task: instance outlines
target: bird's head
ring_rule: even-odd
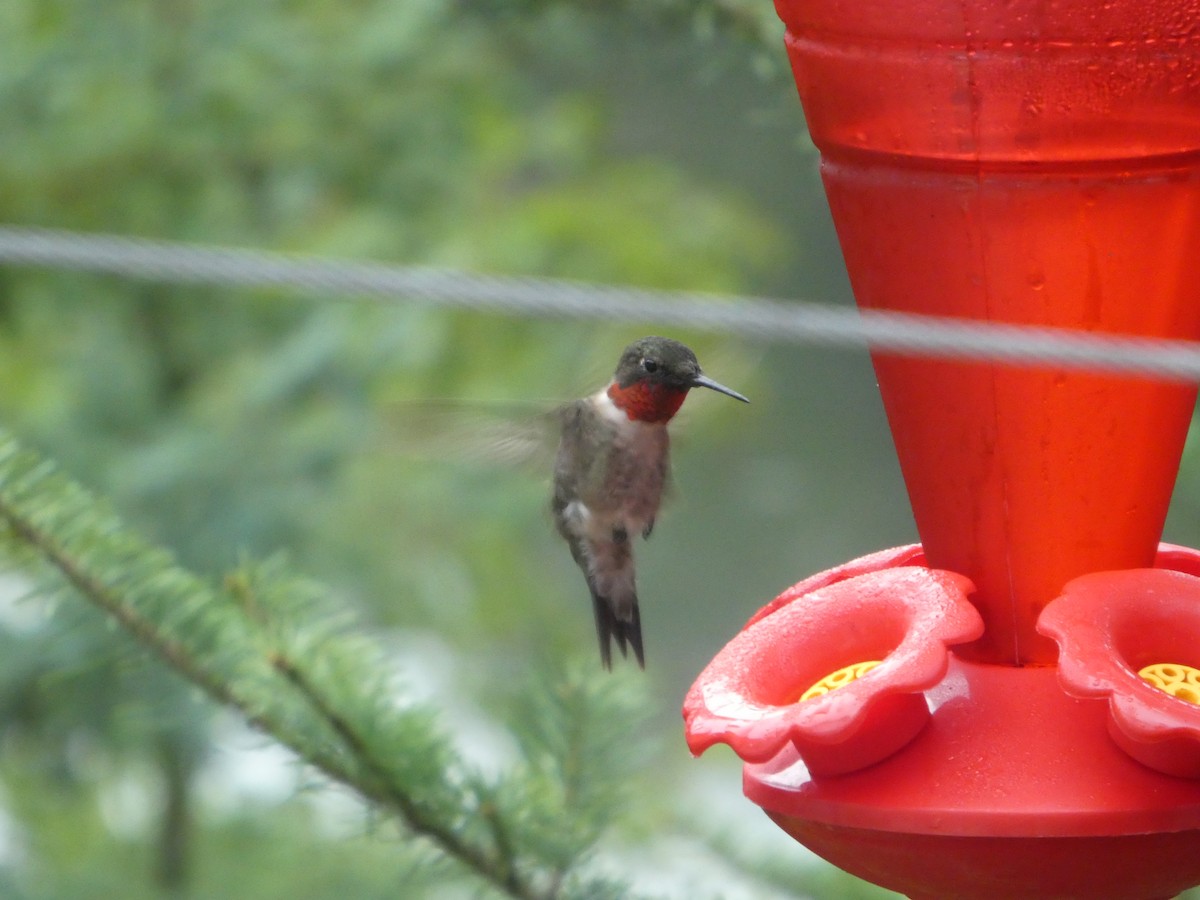
[[[665,422],[670,420],[680,408],[689,390],[695,387],[706,387],[748,403],[747,398],[704,375],[693,351],[682,343],[665,337],[651,336],[633,342],[623,352],[608,390],[608,395],[617,407],[624,410],[631,420],[647,422]]]

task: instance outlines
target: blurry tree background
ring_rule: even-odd
[[[484,774],[516,766],[545,684],[603,681],[629,714],[603,723],[621,790],[583,867],[627,882],[629,893],[671,897],[847,897],[884,895],[809,858],[741,797],[737,763],[719,748],[698,762],[687,756],[677,712],[689,682],[757,607],[798,578],[860,554],[916,537],[866,353],[755,345],[684,332],[709,373],[753,398],[749,408],[700,395],[676,428],[677,498],[638,557],[649,670],[606,676],[598,666],[586,589],[546,515],[548,474],[499,467],[447,445],[416,411],[432,402],[483,418],[554,403],[601,385],[624,343],[648,330],[439,312],[432,309],[0,269],[0,413],[5,426],[111,503],[125,521],[215,584],[247,559],[274,559],[326,586],[326,600],[383,647],[411,699],[432,704],[461,754]],[[634,3],[210,0],[10,0],[0,11],[0,221],[476,270],[849,303],[849,293],[772,7],[762,0]],[[338,788],[193,688],[83,603],[41,595],[16,561],[0,572],[0,898],[183,897],[334,898],[479,896],[489,890]],[[1197,469],[1189,453],[1167,538],[1197,544]]]

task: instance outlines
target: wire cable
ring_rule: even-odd
[[[448,308],[512,315],[645,323],[722,333],[761,341],[871,348],[874,352],[1132,375],[1170,381],[1200,382],[1200,342],[1118,335],[873,310],[858,310],[810,302],[602,285],[562,279],[481,275],[446,269],[291,255],[277,252],[14,226],[0,226],[0,265],[80,271],[132,279],[179,284],[202,284],[230,288],[280,288],[310,294],[365,298],[383,302],[416,302]]]

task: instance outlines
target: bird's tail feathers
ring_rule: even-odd
[[[623,615],[618,615],[617,606],[609,599],[592,590],[592,595],[596,627],[602,663],[606,670],[612,670],[612,643],[614,639],[623,657],[627,657],[631,647],[640,668],[645,668],[643,643],[640,619],[640,613],[636,596],[629,597],[629,602],[621,604]]]

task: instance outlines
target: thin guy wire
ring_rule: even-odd
[[[1066,329],[993,323],[874,310],[858,310],[808,302],[600,285],[562,279],[476,275],[454,270],[289,255],[276,252],[0,225],[0,265],[82,271],[156,282],[204,284],[234,288],[285,288],[308,294],[363,297],[385,302],[417,302],[451,308],[514,315],[648,323],[715,332],[763,341],[859,347],[905,356],[928,356],[946,360],[981,361],[1141,376],[1170,381],[1200,382],[1200,342],[1090,333]]]

